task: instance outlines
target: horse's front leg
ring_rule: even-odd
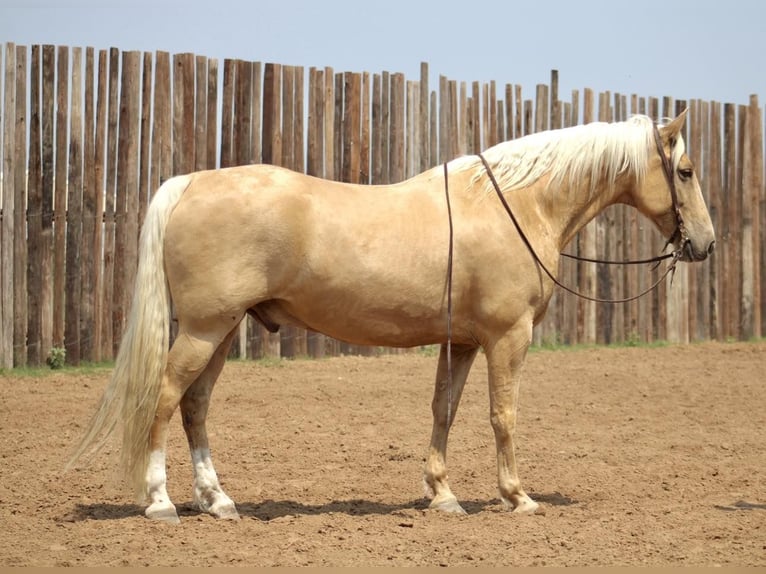
[[[427,495],[432,498],[430,508],[457,513],[465,513],[448,485],[446,465],[446,453],[449,430],[454,419],[467,376],[477,353],[478,348],[453,345],[451,354],[452,364],[452,376],[451,387],[448,387],[447,348],[446,344],[441,346],[432,405],[433,419],[433,428],[429,452],[424,473],[424,483]]]
[[[531,324],[518,327],[498,340],[486,350],[488,366],[490,405],[490,418],[496,441],[499,494],[505,505],[520,514],[534,514],[540,507],[522,489],[515,458],[514,439],[521,372],[531,340],[532,328]]]

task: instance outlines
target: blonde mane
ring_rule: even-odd
[[[527,187],[546,175],[550,175],[552,190],[567,184],[574,191],[589,182],[588,196],[593,193],[599,178],[591,175],[603,174],[611,188],[619,173],[633,173],[639,183],[645,176],[649,154],[654,153],[653,122],[648,116],[637,115],[624,122],[608,123],[598,122],[557,130],[542,132],[498,144],[486,150],[483,154],[491,167],[500,187],[506,192]],[[466,156],[457,159],[450,164],[450,169],[458,170],[478,168],[469,185],[473,185],[483,178],[486,191],[492,191],[492,185],[485,177],[485,170],[476,156]],[[672,163],[676,166],[686,148],[680,136],[672,152]]]

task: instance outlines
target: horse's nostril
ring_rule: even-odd
[[[715,246],[715,241],[711,241],[711,242],[708,247],[707,252],[708,254],[712,254],[714,250]]]

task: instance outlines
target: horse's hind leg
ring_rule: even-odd
[[[179,522],[175,507],[168,496],[166,485],[166,447],[169,422],[186,391],[205,369],[219,346],[231,329],[220,326],[216,329],[209,327],[204,330],[192,331],[181,327],[178,335],[170,350],[153,423],[150,430],[149,441],[149,459],[145,477],[146,489],[150,503],[144,514],[151,519],[172,522]]]
[[[215,383],[224,365],[235,331],[234,329],[219,346],[206,368],[184,394],[180,403],[183,426],[188,440],[194,473],[194,499],[201,511],[209,513],[217,518],[234,519],[239,518],[234,502],[226,495],[221,486],[212,462],[205,423],[212,391]]]
[[[449,430],[454,419],[466,380],[478,350],[474,347],[458,346],[452,345],[452,376],[451,389],[448,389],[447,346],[442,344],[439,358],[434,395],[432,403],[433,427],[429,452],[424,473],[424,481],[428,496],[432,497],[431,508],[454,513],[465,513],[448,485],[446,465],[446,453]],[[451,402],[450,417],[448,422],[448,402]]]

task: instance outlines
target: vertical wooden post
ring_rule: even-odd
[[[745,121],[744,145],[742,151],[743,166],[742,207],[742,246],[741,250],[742,268],[742,295],[740,307],[742,331],[741,338],[748,339],[761,336],[761,305],[759,301],[761,276],[759,271],[760,251],[764,248],[759,243],[761,222],[759,221],[761,196],[763,187],[763,135],[761,113],[757,95],[751,95],[748,107],[743,110]]]
[[[449,103],[449,111],[448,115],[449,121],[448,126],[449,134],[448,143],[449,154],[448,161],[458,156],[458,139],[459,135],[458,122],[458,110],[457,87],[457,82],[453,80],[448,81]]]
[[[234,95],[236,71],[236,61],[231,59],[224,59],[224,65],[221,110],[222,108],[221,119],[220,165],[221,169],[234,165],[233,156],[233,121]]]
[[[16,180],[14,168],[15,125],[16,121],[15,44],[7,43],[5,47],[4,70],[4,88],[2,133],[3,177],[0,228],[0,268],[3,272],[0,278],[0,369],[11,369],[14,365],[14,295],[14,266],[15,245],[14,224],[16,220],[15,205],[16,194],[14,187]]]
[[[163,162],[161,153],[161,149],[167,136],[165,126],[169,126],[170,92],[170,81],[169,54],[165,52],[157,52],[155,59],[153,102],[150,175],[149,179],[148,190],[151,198],[164,181],[162,173]]]
[[[169,52],[158,51],[156,55],[155,102],[154,114],[156,119],[155,126],[157,135],[156,140],[158,147],[158,158],[157,173],[152,175],[153,180],[152,193],[156,192],[160,185],[173,175],[172,152],[172,132],[173,128],[172,113],[171,82],[171,61]]]
[[[41,110],[40,100],[41,92],[41,53],[40,46],[34,44],[31,49],[30,84],[30,123],[27,195],[28,227],[28,255],[27,282],[29,291],[27,359],[29,365],[39,366],[43,359],[43,334],[42,315],[43,311],[44,253],[44,242],[42,208],[41,144],[41,124],[40,120]]]
[[[474,154],[483,151],[483,144],[481,124],[481,103],[480,84],[475,81],[472,84],[472,99],[473,105],[471,123],[473,130],[473,141],[472,146]]]
[[[513,88],[513,84],[505,84],[505,128],[504,139],[506,142],[515,138],[515,118],[514,111]]]
[[[689,340],[696,340],[708,338],[702,333],[708,326],[704,316],[704,312],[707,307],[706,297],[708,292],[698,287],[706,283],[703,275],[710,267],[706,264],[697,266],[688,272],[688,278],[689,286],[687,292],[688,296],[687,309],[689,320]],[[700,107],[698,99],[690,102],[687,124],[689,136],[687,144],[687,152],[695,167],[698,179],[701,179],[702,159],[702,123],[700,115]]]
[[[722,181],[721,128],[721,105],[717,102],[710,102],[710,116],[709,141],[707,153],[705,185],[709,187],[709,205],[710,213],[716,233],[717,246],[710,260],[711,271],[710,286],[710,295],[711,337],[718,340],[723,340],[727,337],[724,319],[728,316],[723,298],[724,294],[725,254],[725,224],[723,214],[723,205],[724,199]]]
[[[322,128],[324,137],[324,177],[332,180],[336,179],[337,175],[334,168],[335,162],[335,130],[334,132],[335,119],[334,73],[332,67],[324,67],[324,108],[323,112],[324,124]]]
[[[754,296],[756,300],[754,312],[754,337],[766,337],[766,185],[764,181],[763,115],[756,95],[751,95],[750,100],[751,126],[751,148],[753,172],[751,181],[752,189],[752,209],[754,214],[753,239],[755,250],[753,257],[753,262],[755,267],[754,278]]]
[[[93,176],[95,200],[93,234],[93,249],[94,253],[93,266],[93,292],[94,290],[92,360],[100,363],[103,359],[104,333],[103,315],[105,306],[104,301],[103,283],[104,212],[105,192],[105,156],[107,101],[106,91],[108,72],[107,50],[100,50],[98,60],[98,72],[94,135]]]
[[[189,173],[194,171],[195,159],[195,146],[196,142],[194,126],[195,122],[195,56],[190,53],[183,53],[174,55],[173,92],[173,175]]]
[[[417,125],[416,118],[416,107],[415,103],[417,99],[416,88],[416,82],[409,80],[406,83],[406,111],[406,119],[405,123],[406,127],[405,148],[405,171],[406,177],[412,177],[418,164],[417,155],[418,148],[416,142],[417,135],[416,132]]]
[[[218,131],[217,126],[218,102],[218,60],[210,57],[207,62],[206,93],[206,131],[204,144],[206,148],[205,154],[206,158],[205,169],[214,169],[218,167],[217,154],[217,135]]]
[[[425,62],[421,62],[420,69],[419,111],[418,118],[419,146],[419,172],[425,171],[433,165],[433,160],[430,156],[429,127],[429,65]]]
[[[96,236],[100,230],[101,222],[96,216],[97,196],[95,176],[95,165],[94,68],[94,48],[86,48],[85,63],[84,115],[83,122],[84,127],[82,165],[82,235],[81,274],[80,341],[80,350],[81,360],[92,362],[94,358],[94,346],[97,340],[94,315],[97,292],[95,288],[96,260],[100,258],[100,252],[95,252]]]
[[[550,123],[551,129],[558,129],[562,127],[562,113],[561,111],[562,105],[559,99],[559,72],[555,69],[551,71],[550,100]]]
[[[198,54],[195,58],[194,73],[196,81],[193,85],[195,89],[194,116],[194,137],[195,141],[194,170],[197,171],[205,170],[208,165],[207,150],[208,152],[208,128],[207,124],[208,114],[208,108],[207,97],[208,93],[207,86],[208,73],[207,66],[207,58]]]
[[[447,88],[447,78],[441,74],[439,77],[439,108],[438,112],[439,130],[438,161],[440,164],[449,160],[448,154],[447,129],[448,121],[447,117],[448,111],[448,100],[449,96]]]
[[[114,335],[121,340],[131,300],[137,260],[138,214],[138,176],[137,171],[139,116],[139,92],[140,76],[139,51],[123,52],[120,97],[120,110],[118,134],[118,153],[115,201],[115,250],[114,299],[112,317]]]
[[[152,55],[148,52],[143,52],[143,66],[141,86],[140,115],[140,141],[138,147],[139,154],[138,163],[138,221],[139,229],[143,224],[144,218],[149,201],[151,199],[150,184],[151,152],[150,146],[151,140],[152,91]]]
[[[294,107],[295,101],[294,93],[295,87],[295,70],[294,66],[282,66],[282,89],[281,93],[282,101],[281,131],[282,135],[282,156],[279,165],[290,169],[294,169],[294,129],[295,111]]]
[[[305,73],[304,68],[300,66],[296,66],[294,70],[294,115],[293,128],[294,132],[293,139],[293,169],[301,173],[305,172],[305,123],[304,119],[305,93],[304,80],[305,82]],[[366,154],[369,156],[369,149]]]
[[[381,154],[382,158],[380,183],[392,183],[391,178],[391,142],[390,138],[391,132],[391,78],[389,73],[384,71],[382,74],[381,95]],[[436,141],[432,143],[436,146]]]
[[[67,200],[66,227],[66,263],[65,268],[68,272],[64,282],[66,292],[65,305],[65,325],[64,338],[66,353],[66,363],[77,366],[80,362],[80,308],[82,296],[82,287],[80,270],[82,265],[81,257],[83,192],[82,161],[82,49],[76,46],[72,50],[71,83],[71,96],[70,113]]]
[[[251,154],[250,163],[256,164],[262,162],[262,96],[263,74],[261,62],[253,62],[251,74],[251,87],[252,91],[251,96]]]
[[[482,86],[480,106],[481,112],[481,123],[482,145],[482,149],[488,149],[492,144],[489,111],[490,104],[489,97],[489,89],[488,84],[484,83]]]
[[[737,259],[737,250],[738,228],[740,224],[739,203],[737,195],[736,146],[736,105],[726,103],[724,107],[724,133],[723,152],[724,156],[723,177],[723,192],[722,213],[724,218],[723,237],[723,295],[725,303],[723,319],[725,328],[724,335],[728,337],[739,337],[739,297],[740,286]]]
[[[390,149],[391,156],[390,165],[390,183],[394,183],[399,182],[405,179],[404,147],[405,141],[405,82],[403,74],[397,73],[391,74],[390,127],[391,146]]]
[[[28,249],[27,228],[28,224],[26,210],[18,207],[25,204],[27,196],[27,93],[27,48],[23,46],[16,46],[16,71],[15,75],[16,89],[16,104],[15,149],[14,153],[15,161],[14,171],[15,175],[14,191],[16,195],[14,202],[16,215],[14,224],[16,256],[14,262],[14,341],[14,365],[22,367],[28,365],[27,343],[29,312],[29,294],[27,284]]]
[[[430,95],[429,134],[430,147],[429,152],[432,162],[437,163],[438,161],[438,142],[437,129],[438,125],[437,100],[437,95],[435,90],[432,90]]]
[[[460,87],[459,103],[460,123],[460,131],[458,146],[458,154],[462,155],[466,155],[473,152],[472,148],[473,134],[472,100],[468,96],[468,87],[466,82],[461,82]]]
[[[485,113],[487,114],[489,120],[488,137],[488,141],[487,142],[489,147],[493,146],[500,142],[498,135],[500,131],[499,125],[499,121],[502,117],[497,115],[497,103],[496,82],[493,80],[489,82],[488,89],[488,98],[485,103],[488,107]]]
[[[58,47],[56,79],[55,162],[55,177],[51,171],[54,163],[47,161],[53,154],[53,131],[52,112],[54,103],[52,98],[46,98],[46,90],[52,96],[53,82],[53,46],[45,46],[43,53],[43,192],[43,215],[47,212],[48,197],[54,199],[53,219],[54,230],[53,245],[53,310],[52,343],[54,347],[64,347],[65,329],[66,266],[67,154],[68,80],[69,76],[68,63],[69,49],[62,46]],[[46,117],[50,117],[52,121],[46,121]]]
[[[372,123],[371,142],[372,149],[371,162],[371,184],[381,184],[383,181],[384,163],[383,146],[383,134],[384,130],[383,121],[382,98],[382,78],[380,74],[374,74],[372,84],[372,107],[371,111],[372,115],[371,119]]]
[[[236,68],[236,77],[234,107],[233,140],[232,139],[233,158],[236,165],[248,165],[251,161],[252,156],[251,147],[251,114],[255,111],[251,109],[252,87],[252,66],[250,62],[238,60]]]
[[[581,299],[578,302],[578,341],[582,343],[591,344],[596,342],[596,306],[594,302]],[[589,296],[595,296],[597,292],[597,268],[595,263],[580,263],[579,279],[578,283],[583,293]],[[579,232],[579,251],[584,257],[595,258],[597,254],[596,247],[596,224],[593,220]],[[585,87],[583,97],[583,123],[587,124],[592,122],[594,118],[594,94],[592,89]]]
[[[711,313],[712,307],[712,297],[715,290],[715,263],[711,256],[703,267],[697,273],[697,293],[699,300],[697,307],[697,328],[696,337],[700,340],[707,340],[714,338],[713,333],[715,328],[714,319]],[[698,107],[698,146],[696,161],[696,168],[704,200],[709,210],[711,205],[710,184],[708,174],[710,167],[708,162],[710,142],[710,114],[708,102],[700,101]]]
[[[103,328],[103,342],[102,355],[104,359],[109,359],[115,356],[122,333],[114,331],[113,310],[115,303],[114,279],[115,267],[115,235],[116,231],[115,200],[117,165],[117,149],[119,102],[119,51],[115,48],[111,48],[109,54],[108,109],[107,119],[106,184],[104,211],[104,268],[103,272],[104,284],[103,298],[104,302],[102,322]]]

